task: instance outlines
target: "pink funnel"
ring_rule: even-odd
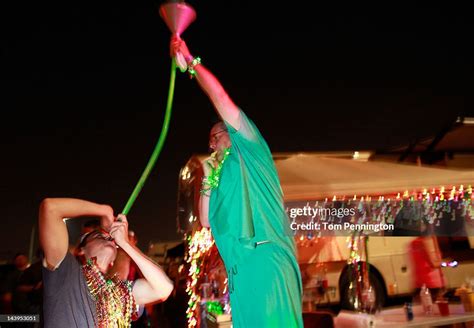
[[[180,36],[189,25],[193,21],[195,20],[196,16],[195,10],[188,4],[184,2],[168,2],[161,5],[159,11],[160,15],[163,19],[173,34]],[[175,59],[177,66],[180,68],[181,72],[185,72],[187,69],[187,65],[186,61],[184,57],[181,53],[177,53]]]
[[[174,34],[181,35],[188,26],[194,21],[196,17],[196,13],[194,9],[188,4],[184,2],[169,2],[161,5],[159,11],[160,15],[163,19],[172,33]]]

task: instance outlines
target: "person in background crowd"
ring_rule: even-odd
[[[14,266],[12,270],[6,273],[2,286],[2,301],[5,313],[6,314],[13,313],[17,313],[18,308],[16,308],[20,300],[16,298],[15,301],[15,305],[14,307],[13,297],[15,293],[18,283],[23,273],[30,265],[28,258],[25,254],[21,253],[17,253],[14,257],[12,262]]]
[[[421,220],[420,225],[421,232],[419,236],[412,241],[409,246],[409,250],[414,271],[413,281],[415,290],[414,295],[415,299],[418,299],[420,291],[423,285],[430,289],[431,294],[434,300],[444,292],[445,284],[444,277],[441,268],[441,253],[439,249],[437,240],[435,235],[432,234],[432,229],[430,224],[424,220]]]
[[[43,323],[42,318],[43,318],[42,303],[42,294],[43,290],[42,281],[42,276],[41,251],[39,248],[36,253],[36,260],[26,269],[18,280],[18,284],[13,295],[13,305],[15,313],[22,314],[30,314],[39,315],[40,322],[28,324],[24,323],[24,327],[42,327]]]

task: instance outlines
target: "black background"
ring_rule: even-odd
[[[206,1],[189,1],[197,11],[197,19],[183,35],[192,51],[216,74],[237,104],[256,122],[273,151],[296,151],[384,149],[407,143],[414,138],[433,135],[460,115],[473,115],[470,94],[472,83],[472,52],[470,48],[472,24],[468,23],[467,9],[457,4],[425,5],[414,2],[345,3],[241,1]],[[170,33],[158,14],[159,2],[141,0],[127,1],[66,1],[30,2],[0,1],[1,59],[1,114],[0,249],[4,255],[27,250],[31,228],[36,221],[39,202],[45,197],[77,197],[112,205],[117,213],[123,208],[149,158],[160,132],[166,103],[170,71],[169,44]],[[195,82],[182,73],[176,79],[175,99],[169,134],[160,158],[129,215],[130,225],[137,233],[142,249],[150,240],[161,241],[177,239],[175,219],[178,171],[192,154],[206,152],[208,130],[215,117],[212,106]]]

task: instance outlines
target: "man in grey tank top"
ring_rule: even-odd
[[[128,241],[128,222],[124,215],[114,216],[113,209],[109,206],[78,199],[66,198],[50,198],[42,201],[39,213],[39,228],[40,242],[44,253],[43,264],[44,306],[44,323],[46,327],[128,327],[137,314],[138,305],[165,300],[173,290],[172,283],[163,270]],[[83,216],[92,216],[100,218],[101,228],[88,233],[82,237],[76,258],[68,250],[68,234],[65,220]],[[117,276],[110,277],[107,273],[116,256],[118,247],[128,254],[142,272],[143,277],[132,283],[120,280]]]

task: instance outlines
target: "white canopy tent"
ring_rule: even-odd
[[[405,191],[411,192],[434,188],[438,191],[443,185],[448,192],[455,185],[457,189],[462,184],[465,188],[474,183],[474,169],[469,171],[418,166],[411,164],[403,164],[387,162],[363,161],[346,158],[316,154],[296,154],[287,156],[274,158],[284,194],[285,202],[331,199],[335,196],[339,197],[370,196],[396,195]],[[338,261],[347,259],[348,250],[345,244],[345,238],[339,239],[331,237],[324,237],[304,246],[298,245],[298,258],[300,263],[314,263],[330,261]],[[377,243],[375,253],[384,252],[387,245],[383,244],[381,240],[373,239],[372,244]]]
[[[448,190],[454,186],[464,185],[465,188],[474,183],[474,170],[466,171],[410,165],[386,162],[364,161],[331,157],[325,157],[315,154],[296,154],[283,159],[276,159],[275,162],[286,201],[299,200],[312,200],[328,198],[335,196],[363,196],[368,195],[372,196],[387,195],[407,191],[412,192],[425,188],[429,190],[443,186]]]

